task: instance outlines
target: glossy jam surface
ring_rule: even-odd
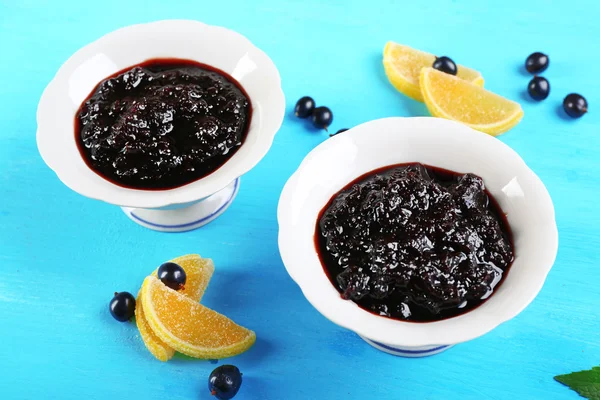
[[[461,174],[417,164],[405,164],[374,171],[355,180],[334,196],[321,213],[316,225],[315,243],[326,273],[343,298],[351,300],[363,308],[378,315],[406,321],[427,322],[453,317],[464,313],[479,305],[489,297],[501,281],[513,260],[513,250],[510,231],[504,216],[491,196],[486,192],[483,180],[474,174]]]
[[[154,59],[121,71],[101,82],[81,106],[75,118],[76,138],[82,155],[89,166],[100,175],[118,185],[136,189],[169,189],[184,185],[206,176],[218,169],[237,151],[244,141],[251,120],[251,103],[241,86],[230,76],[209,66],[186,60],[172,59]]]

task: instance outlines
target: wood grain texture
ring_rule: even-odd
[[[230,0],[226,2],[199,0],[14,1],[0,0],[0,370],[0,399],[210,399],[205,382],[214,364],[180,358],[160,364],[146,351],[134,325],[115,323],[106,307],[114,290],[137,291],[144,277],[163,261],[192,251],[213,258],[217,269],[203,302],[257,332],[258,342],[251,351],[232,360],[245,373],[239,400],[370,399],[576,400],[577,395],[553,381],[552,376],[600,364],[600,295],[599,234],[600,162],[600,82],[598,75],[599,4],[593,0],[552,3],[539,0],[398,2],[320,1]],[[555,203],[561,243],[556,263],[540,296],[518,317],[480,338],[428,359],[400,359],[375,351],[352,333],[335,326],[313,309],[286,273],[278,255],[276,207],[281,188],[305,155],[327,136],[308,129],[306,122],[290,117],[294,101],[308,94],[334,111],[333,131],[380,117],[428,115],[423,106],[396,93],[383,74],[381,51],[389,39],[450,57],[483,73],[488,88],[522,103],[526,116],[518,127],[500,138],[516,150],[547,185]],[[241,192],[231,208],[213,224],[186,234],[163,234],[146,230],[130,222],[118,208],[78,196],[61,184],[39,157],[35,143],[35,112],[40,94],[60,65],[79,47],[122,25],[168,18],[192,18],[238,30],[267,52],[279,67],[288,103],[288,114],[268,156],[242,180]],[[533,104],[524,95],[529,78],[520,67],[529,53],[539,50],[550,54],[551,66],[545,74],[552,86],[549,99]],[[578,121],[565,120],[558,112],[564,95],[573,91],[586,95],[591,112]]]

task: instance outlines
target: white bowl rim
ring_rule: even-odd
[[[171,19],[126,26],[113,31],[82,47],[64,62],[45,89],[41,97],[36,114],[38,125],[36,137],[39,152],[46,163],[67,187],[87,197],[116,205],[143,208],[159,208],[175,205],[192,203],[214,194],[251,169],[266,155],[283,121],[285,110],[285,99],[281,85],[280,75],[274,63],[264,52],[254,45],[244,36],[228,28],[206,24],[197,20]],[[144,190],[128,188],[114,184],[97,174],[85,165],[86,168],[99,178],[83,179],[77,170],[83,168],[79,161],[83,161],[79,155],[78,165],[73,165],[75,155],[66,156],[52,141],[55,118],[53,114],[55,102],[64,100],[69,75],[87,58],[101,51],[102,47],[127,39],[131,35],[154,31],[174,35],[183,28],[199,34],[195,37],[187,37],[188,41],[199,40],[209,34],[213,41],[226,40],[244,48],[247,54],[251,53],[258,68],[263,70],[266,78],[263,85],[277,106],[265,112],[259,111],[253,97],[249,95],[253,110],[252,118],[246,141],[240,148],[247,144],[250,135],[256,135],[256,139],[245,157],[238,157],[240,150],[217,170],[205,177],[180,187],[166,190]],[[268,129],[257,130],[259,118],[267,122],[260,125]],[[138,62],[157,57],[149,54],[146,58],[142,57]],[[183,58],[176,55],[165,55],[161,57]],[[118,70],[134,64],[121,66]],[[205,59],[203,62],[210,65]]]
[[[367,122],[325,141],[310,152],[284,186],[278,206],[279,238],[279,249],[285,267],[292,278],[300,287],[307,300],[322,314],[333,322],[362,336],[392,346],[413,347],[456,344],[476,338],[490,331],[502,323],[513,318],[529,305],[540,291],[555,260],[558,248],[558,236],[553,205],[549,193],[539,178],[527,166],[514,150],[496,138],[471,129],[457,122],[431,117],[390,117]],[[376,130],[389,125],[396,125],[403,128],[417,129],[424,126],[436,126],[441,130],[451,130],[453,135],[462,135],[472,143],[485,143],[504,155],[531,180],[531,184],[539,195],[540,207],[544,209],[544,227],[547,231],[544,238],[546,247],[537,260],[536,276],[528,285],[526,294],[509,300],[511,306],[498,313],[487,315],[481,312],[499,295],[498,291],[480,306],[460,316],[439,321],[424,323],[404,322],[374,315],[360,308],[351,301],[342,300],[336,289],[328,282],[331,290],[318,290],[315,279],[328,279],[322,269],[318,277],[313,273],[307,273],[306,262],[314,262],[317,253],[313,246],[314,257],[310,256],[310,261],[296,250],[298,237],[294,236],[297,228],[291,220],[291,204],[300,178],[306,178],[305,172],[319,154],[331,158],[330,150],[344,141],[352,141],[363,135],[377,135]],[[356,178],[374,169],[355,172]],[[380,132],[380,137],[402,133]],[[314,165],[313,170],[324,171],[319,165]],[[304,221],[309,217],[301,215],[296,218]],[[342,187],[335,187],[332,192],[336,193]],[[420,162],[420,160],[398,162]]]

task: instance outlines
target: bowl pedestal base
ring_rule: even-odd
[[[396,356],[411,358],[415,358],[431,356],[442,352],[452,347],[454,345],[435,345],[415,347],[404,347],[392,346],[371,340],[359,335],[364,340],[370,345],[379,350]]]
[[[173,206],[157,209],[147,209],[141,208],[121,207],[123,211],[131,220],[144,227],[158,231],[167,232],[183,232],[199,228],[214,220],[219,216],[231,205],[239,190],[240,178],[237,178],[222,190],[210,196],[196,202],[177,206]]]

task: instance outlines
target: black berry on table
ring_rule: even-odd
[[[563,103],[563,107],[565,111],[570,117],[575,118],[579,118],[588,112],[588,104],[586,99],[582,95],[575,93],[571,93],[564,98]]]
[[[528,92],[532,99],[539,101],[543,100],[547,98],[550,92],[550,85],[547,79],[542,77],[536,76],[528,83]]]
[[[135,312],[136,301],[132,294],[128,292],[115,292],[113,297],[109,304],[109,309],[112,316],[118,321],[123,322],[130,320],[134,316]]]
[[[331,111],[328,107],[317,107],[313,112],[312,117],[312,122],[315,127],[319,129],[327,129],[331,124],[333,120],[333,115]]]
[[[313,112],[315,108],[315,102],[312,98],[308,96],[304,96],[296,102],[295,111],[295,115],[300,118],[306,118],[310,116]]]
[[[549,64],[549,58],[546,54],[539,52],[534,52],[528,56],[525,63],[525,67],[528,72],[535,74],[542,72],[546,70]]]
[[[219,400],[228,400],[233,398],[237,394],[242,383],[242,374],[236,366],[230,365],[222,365],[213,370],[209,377],[208,385],[211,395],[215,396]]]
[[[339,134],[344,132],[348,130],[347,128],[343,128],[332,134],[330,134],[330,137],[332,137]]]

